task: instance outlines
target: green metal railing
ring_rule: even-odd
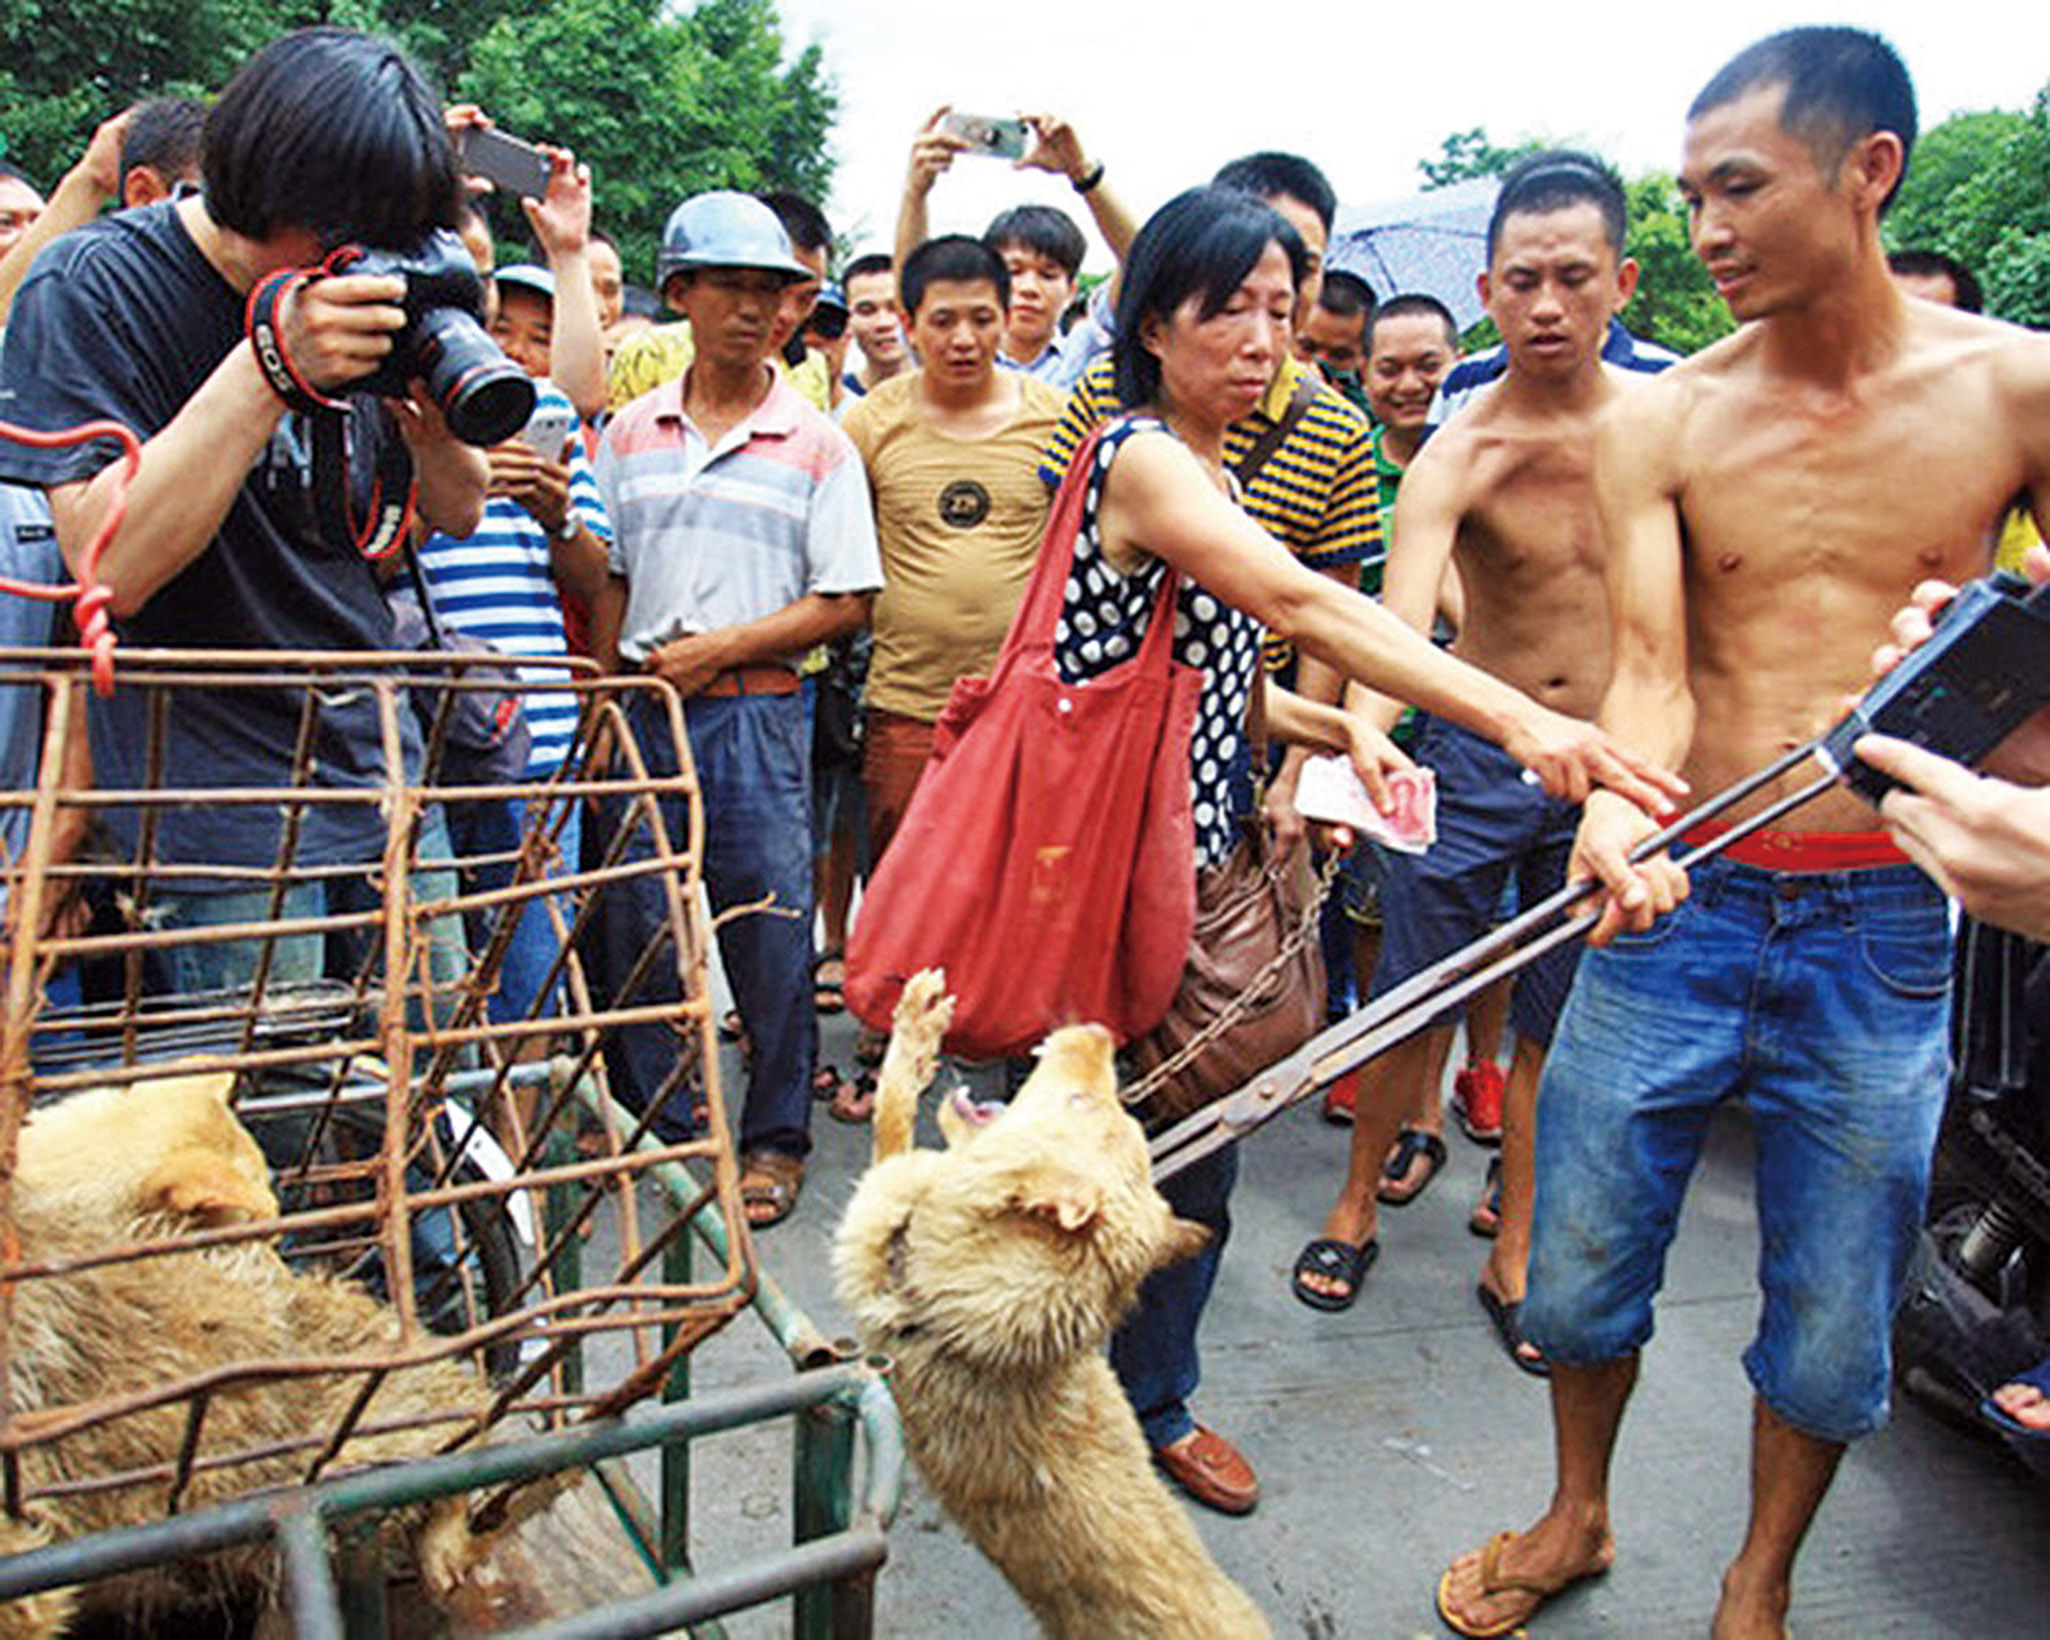
[[[652,1635],[688,1627],[701,1640],[719,1640],[718,1616],[791,1595],[795,1640],[865,1640],[873,1634],[874,1579],[887,1554],[885,1531],[899,1507],[903,1475],[902,1431],[879,1362],[851,1359],[853,1346],[828,1339],[767,1274],[760,1274],[748,1303],[797,1369],[790,1379],[691,1396],[688,1353],[672,1367],[659,1408],[524,1439],[375,1469],[306,1487],[255,1496],[141,1526],[119,1528],[0,1559],[0,1601],[249,1543],[273,1542],[281,1559],[294,1633],[304,1640],[382,1640],[385,1593],[373,1522],[385,1511],[582,1467],[593,1472],[658,1588],[519,1632],[527,1640]],[[793,1546],[731,1569],[701,1574],[690,1563],[690,1442],[782,1416],[793,1416]],[[696,1201],[688,1235],[676,1235],[664,1252],[666,1281],[690,1283],[696,1239],[723,1265],[729,1251],[724,1225],[692,1172],[670,1161],[648,1171],[678,1211]],[[659,1453],[659,1508],[651,1508],[619,1460],[652,1447]],[[605,1095],[591,1077],[574,1077],[574,1095],[601,1116]],[[573,1066],[559,1062],[525,1072],[560,1077]],[[562,1365],[580,1375],[580,1343]],[[576,1271],[558,1268],[557,1280],[573,1287]]]
[[[667,1632],[797,1590],[867,1580],[887,1555],[885,1535],[901,1487],[903,1454],[895,1412],[880,1378],[866,1364],[845,1363],[796,1374],[787,1380],[720,1391],[638,1415],[438,1458],[419,1460],[45,1547],[0,1559],[0,1600],[251,1543],[274,1542],[282,1557],[295,1633],[303,1640],[335,1640],[364,1631],[343,1621],[344,1607],[363,1611],[334,1573],[327,1542],[330,1531],[346,1532],[352,1519],[680,1443],[780,1416],[822,1414],[861,1434],[868,1458],[862,1498],[846,1495],[844,1517],[807,1537],[802,1521],[795,1546],[733,1570],[690,1578],[567,1619],[518,1631],[525,1636],[635,1636]],[[343,1556],[355,1574],[382,1577],[373,1557]],[[854,1626],[816,1631],[841,1636],[869,1633],[865,1617],[849,1612]],[[830,1510],[810,1520],[819,1529],[837,1514]]]

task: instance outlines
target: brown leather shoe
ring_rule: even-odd
[[[1152,1453],[1155,1463],[1195,1501],[1230,1516],[1251,1513],[1259,1501],[1259,1484],[1247,1460],[1230,1441],[1199,1424],[1193,1432]]]

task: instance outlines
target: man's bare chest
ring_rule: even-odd
[[[1544,580],[1580,572],[1599,576],[1603,565],[1602,536],[1596,498],[1592,440],[1584,436],[1498,447],[1475,465],[1472,486],[1454,548],[1463,564],[1494,579],[1534,578]]]
[[[1786,581],[1818,576],[1845,582],[1967,577],[1983,571],[1993,529],[2019,479],[2001,438],[1988,436],[1983,420],[1933,406],[1881,401],[1830,412],[1753,403],[1691,428],[1680,507],[1690,557],[1698,574]]]

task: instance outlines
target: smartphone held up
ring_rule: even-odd
[[[488,179],[494,186],[522,196],[538,199],[545,197],[552,166],[548,154],[534,145],[490,126],[467,126],[457,131],[454,137],[458,166],[463,173]]]
[[[1016,161],[1022,158],[1027,148],[1030,133],[1025,120],[952,112],[944,117],[942,131],[967,143],[969,152]]]

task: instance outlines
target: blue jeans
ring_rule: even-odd
[[[1163,1196],[1178,1215],[1212,1229],[1211,1241],[1195,1257],[1154,1272],[1143,1284],[1136,1309],[1114,1335],[1110,1347],[1111,1363],[1140,1422],[1149,1447],[1156,1451],[1192,1432],[1196,1425],[1186,1403],[1200,1379],[1200,1362],[1196,1336],[1230,1231],[1229,1199],[1239,1170],[1236,1146],[1226,1147],[1172,1177],[1161,1186]]]
[[[538,896],[517,905],[500,906],[478,915],[471,931],[471,948],[482,954],[500,918],[510,914],[518,920],[501,958],[497,983],[487,1000],[488,1018],[499,1023],[546,1017],[561,1011],[562,983],[560,972],[545,1002],[537,1009],[542,989],[562,947],[546,902]],[[448,813],[449,830],[457,853],[464,858],[517,854],[528,819],[529,801],[523,796],[451,804]],[[556,857],[544,868],[544,881],[579,869],[582,801],[568,798],[556,800],[568,808],[556,837]],[[510,886],[516,871],[516,858],[508,857],[475,867],[468,874],[471,891],[490,891]],[[551,896],[567,929],[576,912],[571,895]],[[541,824],[553,825],[552,814]]]
[[[1525,907],[1537,904],[1562,886],[1580,811],[1524,781],[1522,768],[1506,752],[1455,724],[1420,713],[1413,756],[1438,775],[1438,840],[1420,856],[1387,849],[1381,895],[1383,942],[1371,988],[1376,998],[1486,933],[1497,922],[1506,886],[1513,881]],[[1570,941],[1537,958],[1516,976],[1510,1016],[1519,1036],[1542,1045],[1550,1042],[1578,960],[1578,946]],[[1465,1011],[1460,1005],[1432,1020],[1433,1027],[1455,1025]]]
[[[326,977],[351,979],[383,937],[375,926],[366,929],[272,936],[269,983],[306,983]],[[189,940],[162,952],[167,981],[174,994],[241,988],[252,982],[264,940]],[[270,888],[209,889],[162,883],[153,886],[152,902],[161,911],[163,927],[200,929],[269,921],[272,917]],[[359,875],[312,877],[286,888],[275,915],[280,920],[334,916],[377,910],[383,898],[372,874],[376,862],[367,862]],[[457,876],[447,863],[453,854],[441,810],[435,808],[423,818],[410,879],[412,896],[419,901],[448,901],[456,898]],[[428,930],[431,983],[442,1013],[469,969],[469,955],[460,919],[452,915],[436,919]]]
[[[685,726],[702,795],[705,829],[703,874],[713,913],[772,898],[774,908],[733,918],[717,934],[724,969],[752,1047],[739,1131],[741,1149],[803,1155],[810,1147],[811,1083],[817,1056],[817,1023],[813,1003],[813,854],[809,744],[801,696],[729,696],[685,703]],[[621,982],[667,914],[660,883],[643,875],[615,889],[606,908],[605,972],[614,985]],[[641,1107],[672,1077],[677,1053],[676,1035],[664,1026],[626,1025],[618,1030],[629,1103]],[[666,715],[643,696],[628,708],[635,739],[651,775],[673,775],[679,766]],[[658,961],[652,981],[618,1004],[645,1005],[677,996],[674,954]],[[686,1090],[676,1090],[657,1131],[678,1136],[691,1130]],[[662,812],[673,849],[682,847],[689,834],[683,801],[665,798]],[[650,857],[646,828],[635,828],[627,858]]]
[[[1649,931],[1585,954],[1538,1090],[1535,1233],[1524,1322],[1529,1339],[1555,1361],[1590,1365],[1635,1353],[1653,1334],[1652,1304],[1684,1194],[1714,1107],[1731,1094],[1746,1098],[1755,1127],[1762,1315],[1743,1364],[1760,1399],[1789,1424],[1824,1440],[1844,1442],[1877,1428],[1887,1416],[1890,1322],[1922,1211],[1945,1085],[1950,936],[1943,897],[1917,869],[1902,866],[1852,872],[1778,873],[1716,859],[1692,871],[1692,896]]]

